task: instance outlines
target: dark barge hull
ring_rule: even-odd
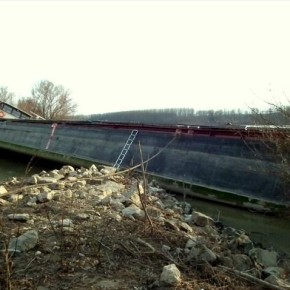
[[[57,122],[32,120],[0,120],[0,148],[3,148],[42,158],[79,166],[89,166],[93,163],[103,164],[112,166],[116,161],[132,130],[138,130],[138,133],[123,161],[121,167],[126,168],[131,167],[141,162],[140,147],[144,160],[157,155],[148,162],[146,169],[147,173],[157,179],[167,188],[190,195],[243,207],[272,211],[285,206],[283,185],[279,178],[279,165],[269,158],[264,148],[258,131],[250,131],[243,128],[217,128],[182,125],[172,126],[101,122],[73,122],[61,121]]]

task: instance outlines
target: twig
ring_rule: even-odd
[[[28,269],[31,264],[36,258],[35,256],[32,260],[31,258],[31,260],[27,265],[25,268],[15,272],[16,273],[24,272]]]
[[[149,216],[147,210],[147,209],[142,196],[140,190],[139,185],[139,181],[137,184],[137,188],[140,200],[141,201],[142,207],[145,213],[146,218],[148,221],[151,227],[151,231],[153,231],[153,226],[154,228],[152,221]]]
[[[146,252],[142,252],[140,253],[145,255],[150,254],[152,254],[161,256],[165,258],[171,262],[175,264],[179,267],[181,268],[185,268],[186,270],[186,266],[181,264],[180,264],[172,258],[167,255],[164,253],[160,251],[157,251],[152,245],[145,241],[140,238],[137,238],[136,241],[141,244],[144,245],[150,249],[152,251]]]
[[[268,282],[255,277],[246,273],[238,271],[238,270],[231,269],[221,265],[217,267],[219,267],[226,271],[239,277],[241,277],[247,279],[247,280],[258,284],[269,289],[281,290],[281,287],[279,286],[274,285]]]
[[[97,254],[99,254],[101,250],[101,248],[103,245],[103,241],[105,237],[105,235],[108,229],[109,229],[109,225],[113,220],[114,219],[109,219],[106,225],[100,240],[98,240],[99,246],[97,250]]]
[[[137,182],[137,187],[139,196],[143,209],[145,213],[146,218],[148,221],[151,227],[151,232],[153,232],[153,224],[148,214],[146,206],[146,202],[143,199],[140,190],[139,186],[139,182]],[[145,174],[145,170],[143,160],[143,156],[141,148],[140,141],[139,144],[140,153],[141,163],[142,171],[144,183],[144,191],[143,195],[146,199],[147,186],[147,182]]]
[[[12,264],[13,266],[12,256],[10,255],[9,246],[9,237],[8,239],[4,239],[4,250],[2,250],[4,259],[5,266],[5,270],[3,272],[5,276],[5,280],[6,288],[8,290],[12,290],[12,285],[11,281],[12,273]]]
[[[138,257],[136,256],[140,257],[138,256],[140,255],[135,252],[131,250],[126,246],[128,245],[126,245],[122,242],[121,241],[117,243],[122,246],[126,251],[134,257]]]
[[[144,252],[148,254],[154,253],[156,252],[155,248],[150,244],[140,238],[137,238],[136,241],[141,244],[146,246],[151,249],[151,252]]]

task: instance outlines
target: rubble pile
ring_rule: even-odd
[[[113,168],[104,166],[77,169],[67,164],[60,169],[33,175],[27,178],[13,178],[0,185],[1,226],[0,231],[1,268],[0,277],[0,289],[132,289],[139,290],[156,289],[290,289],[290,259],[284,254],[257,246],[245,231],[228,227],[206,215],[193,209],[191,204],[185,201],[181,202],[161,188],[154,180],[149,183],[139,175],[129,171],[117,172]]]

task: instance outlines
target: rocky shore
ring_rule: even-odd
[[[162,289],[290,289],[290,257],[271,249],[266,249],[254,243],[246,232],[226,226],[206,215],[196,211],[188,202],[181,202],[161,188],[152,180],[148,185],[146,177],[131,171],[116,172],[113,168],[93,165],[89,168],[77,168],[67,165],[60,169],[48,172],[44,171],[26,178],[13,178],[0,184],[0,202],[1,212],[0,235],[0,289],[35,289],[39,290],[62,289],[133,289],[137,290]]]

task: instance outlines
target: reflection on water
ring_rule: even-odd
[[[276,250],[290,254],[290,245],[289,241],[290,237],[290,219],[285,219],[267,215],[266,214],[250,212],[243,209],[239,209],[217,203],[205,201],[195,198],[187,198],[186,201],[190,203],[196,211],[199,211],[208,215],[215,220],[222,222],[225,226],[229,226],[238,229],[243,229],[248,234],[255,243],[260,243],[263,247],[272,248]],[[175,197],[179,200],[183,199],[179,196]]]

